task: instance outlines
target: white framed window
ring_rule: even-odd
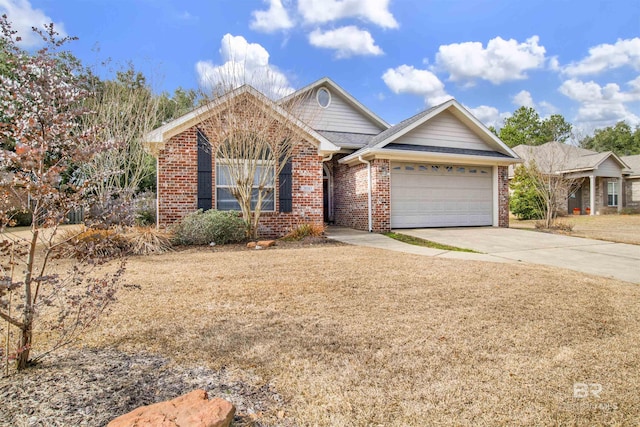
[[[618,206],[618,197],[619,187],[618,182],[614,181],[609,181],[607,185],[608,185],[607,193],[608,195],[608,206]]]
[[[230,162],[223,160],[216,160],[216,209],[225,211],[234,210],[240,211],[240,207],[239,203],[232,193],[234,185],[230,180],[231,175],[228,168],[240,165],[244,165],[246,177],[250,173],[248,161],[242,161],[234,160]],[[275,211],[275,165],[262,165],[258,164],[254,173],[251,205],[251,209],[254,210],[258,202],[258,187],[263,173],[267,173],[267,186],[263,190],[262,211]]]
[[[326,108],[330,105],[331,101],[331,94],[326,88],[322,87],[323,88],[319,88],[316,95],[316,99],[318,103],[322,108]]]

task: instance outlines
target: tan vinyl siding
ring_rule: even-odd
[[[447,110],[437,116],[432,118],[423,125],[416,128],[394,141],[395,143],[428,146],[449,147],[490,151],[494,151],[494,149],[488,145],[478,136]]]
[[[306,102],[300,115],[300,118],[316,130],[368,134],[374,135],[380,133],[384,129],[378,126],[371,120],[355,108],[349,104],[334,91],[328,89],[331,95],[331,102],[327,108],[322,108],[318,105],[315,95],[309,98]]]
[[[610,157],[603,162],[599,165],[596,171],[595,175],[603,177],[617,177],[621,176],[621,168],[617,162]]]

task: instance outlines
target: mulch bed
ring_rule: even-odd
[[[269,248],[265,248],[260,250],[293,249],[309,247],[330,246],[343,246],[345,244],[336,240],[327,238],[325,235],[321,237],[307,237],[303,239],[290,241],[288,240],[276,240],[276,245]],[[173,248],[176,251],[200,251],[205,248],[209,248],[213,252],[225,252],[248,251],[255,251],[255,248],[248,248],[246,243],[240,243],[236,244],[231,244],[208,246],[177,246]],[[260,239],[263,240],[270,240],[268,239]]]
[[[216,371],[201,367],[186,367],[172,365],[168,359],[156,355],[146,354],[133,355],[110,349],[68,349],[52,355],[41,363],[22,372],[0,379],[0,426],[24,427],[87,426],[105,426],[109,421],[138,407],[174,398],[196,389],[206,389],[210,398],[221,397],[233,403],[237,409],[234,426],[262,426],[260,419],[263,412],[270,411],[282,405],[282,398],[267,385],[259,387],[233,379],[232,374],[224,369]]]

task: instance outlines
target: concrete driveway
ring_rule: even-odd
[[[397,232],[444,244],[476,250],[499,258],[560,267],[601,276],[614,278],[640,284],[640,246],[566,236],[523,230],[486,227],[459,228],[402,229]]]

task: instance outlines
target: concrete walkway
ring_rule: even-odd
[[[411,229],[397,230],[401,233],[447,245],[484,252],[480,254],[440,250],[406,244],[379,234],[360,231],[342,227],[329,227],[328,237],[345,243],[434,257],[495,262],[525,262],[565,268],[585,273],[636,283],[640,283],[640,246],[566,236],[523,230],[485,227]]]
[[[500,257],[496,257],[488,254],[461,252],[436,249],[408,244],[396,240],[377,233],[371,233],[343,227],[330,226],[327,232],[328,238],[336,240],[345,243],[360,246],[364,246],[426,256],[470,260],[504,263],[515,262],[515,261]]]

